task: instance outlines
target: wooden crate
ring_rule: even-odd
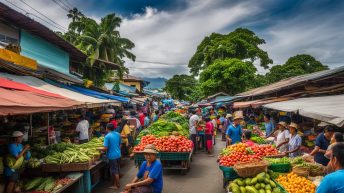
[[[64,172],[71,172],[80,171],[89,170],[91,168],[92,164],[92,160],[88,162],[79,163],[75,163],[61,164],[61,171]]]
[[[61,170],[61,164],[47,164],[43,163],[42,166],[42,172],[60,172]]]

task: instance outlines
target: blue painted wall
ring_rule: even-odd
[[[45,67],[53,69],[64,74],[69,75],[69,54],[58,47],[42,39],[23,30],[21,30],[20,42],[21,48],[21,54],[30,58],[37,60],[38,64]]]

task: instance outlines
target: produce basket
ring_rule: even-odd
[[[276,172],[283,173],[287,173],[289,172],[291,168],[291,164],[289,163],[285,163],[287,164],[271,164],[268,168],[273,171]]]
[[[49,164],[43,163],[42,166],[42,171],[45,172],[60,172],[61,170],[61,164]]]
[[[294,166],[292,170],[292,172],[293,172],[298,175],[300,176],[307,177],[309,176],[309,169],[306,167],[298,166]]]
[[[229,180],[233,180],[240,177],[238,175],[232,167],[219,166],[220,170],[224,171],[223,172],[223,175],[224,179]]]
[[[159,154],[160,160],[178,161],[190,160],[189,159],[189,157],[191,152],[160,152]]]
[[[260,160],[262,161],[254,161],[250,162],[242,163],[235,164],[233,168],[234,168],[235,172],[241,177],[249,177],[254,176],[262,172],[267,172],[268,166],[269,166],[269,162],[265,160]]]
[[[90,162],[76,163],[71,163],[65,164],[61,164],[61,171],[63,172],[67,172],[80,171],[89,170],[92,165],[92,160],[88,161]]]

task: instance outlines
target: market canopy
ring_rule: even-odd
[[[110,100],[100,99],[81,94],[77,92],[72,91],[52,85],[44,81],[34,77],[30,76],[20,76],[4,73],[0,73],[0,77],[8,79],[17,82],[28,85],[30,87],[31,87],[44,91],[61,95],[61,96],[75,100],[83,103],[88,107],[93,107],[100,106],[106,104],[116,105],[120,105],[120,102],[114,100]]]
[[[23,84],[16,82],[11,81],[0,77],[0,115],[2,116],[9,115],[24,114],[40,112],[45,112],[75,108],[81,105],[81,103],[77,101],[66,98],[59,95],[54,96],[55,94],[39,90]]]
[[[117,96],[109,94],[103,93],[89,89],[80,87],[78,86],[64,84],[49,80],[46,80],[47,82],[56,86],[70,90],[76,92],[93,97],[101,99],[105,99],[116,100],[122,102],[129,102],[129,99],[124,97]]]
[[[288,101],[279,102],[263,105],[264,107],[281,111],[292,112],[298,112],[300,115],[318,120],[328,123],[333,124],[340,127],[344,126],[344,95],[332,95],[334,96],[315,97],[305,98],[301,98]]]

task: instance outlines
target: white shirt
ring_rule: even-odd
[[[276,138],[275,145],[276,143],[276,147],[277,146],[282,143],[286,141],[290,136],[290,134],[288,130],[284,130],[284,131],[281,132],[281,130],[278,134]],[[284,152],[288,150],[288,143],[283,145],[279,148],[280,153],[281,152]]]
[[[79,133],[79,140],[82,140],[89,139],[89,122],[87,120],[83,120],[79,122],[76,128],[76,131],[80,132]]]
[[[115,112],[115,110],[113,109],[106,109],[106,113],[109,114],[114,114]]]
[[[200,119],[198,115],[192,115],[189,120],[189,130],[190,134],[194,134],[198,133],[196,131],[196,122],[200,120]]]

